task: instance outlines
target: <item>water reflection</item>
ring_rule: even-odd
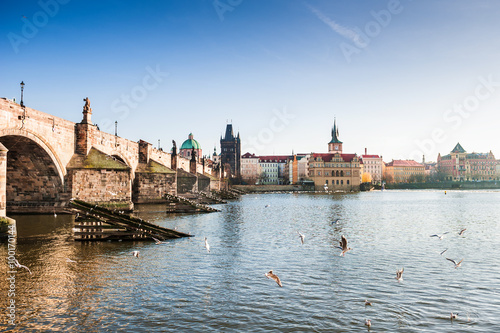
[[[70,239],[73,220],[71,215],[18,216],[19,242],[16,257],[33,271],[33,275],[21,270],[16,276],[17,331],[150,331],[154,330],[223,331],[336,331],[355,332],[365,328],[364,319],[371,318],[373,331],[489,332],[495,324],[500,305],[499,259],[495,252],[500,244],[498,218],[499,192],[467,192],[449,191],[446,196],[440,191],[386,191],[343,195],[272,194],[244,196],[241,200],[218,206],[220,213],[189,215],[167,215],[163,206],[139,206],[135,214],[164,226],[189,232],[196,237],[174,240],[158,245],[153,242],[75,242]],[[0,292],[4,300],[8,287],[6,262],[2,261]],[[353,250],[339,258],[338,240],[344,234]],[[446,254],[455,259],[465,258],[462,267],[456,269],[439,253],[447,247]],[[281,277],[283,289],[263,275],[271,269]],[[404,282],[395,281],[395,271],[405,267]],[[428,236],[450,230],[442,241]],[[1,331],[8,330],[6,317],[2,314],[0,322]],[[448,315],[453,311],[461,314],[458,320],[451,322]],[[211,252],[204,250],[204,236],[210,240]],[[6,258],[7,248],[2,244],[0,255]],[[142,255],[135,259],[130,253],[138,249]],[[307,237],[302,245],[297,230]],[[364,299],[372,300],[373,306],[365,307]],[[467,232],[461,237],[457,231],[467,227]],[[336,218],[340,218],[339,224],[330,224]]]

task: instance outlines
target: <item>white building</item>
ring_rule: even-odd
[[[289,156],[276,156],[272,155],[270,156],[259,156],[259,173],[258,184],[265,185],[276,184],[276,185],[285,183],[285,169],[287,162],[290,158]]]
[[[367,149],[365,149],[365,154],[360,156],[362,163],[363,168],[362,173],[369,173],[371,177],[372,184],[381,184],[383,172],[383,164],[382,157],[378,155],[367,155]]]

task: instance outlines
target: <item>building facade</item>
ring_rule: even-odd
[[[254,154],[247,152],[241,156],[241,174],[242,180],[251,185],[255,184],[259,177],[259,157]]]
[[[371,183],[374,184],[380,185],[382,181],[383,171],[383,161],[381,156],[377,155],[367,155],[367,149],[365,149],[365,154],[360,156],[362,167],[362,174],[368,173],[371,179]]]
[[[309,170],[309,178],[313,181],[316,190],[343,190],[345,191],[358,190],[361,182],[361,172],[360,161],[357,154],[349,154],[343,153],[343,144],[339,139],[339,134],[335,118],[332,133],[332,138],[328,144],[328,149],[329,153],[312,153],[309,158],[308,162]]]
[[[230,178],[240,178],[241,174],[241,142],[239,132],[235,138],[234,134],[232,124],[227,124],[224,138],[221,137],[220,141],[221,149],[221,164],[228,165],[230,170],[226,170],[226,172],[230,172]]]
[[[295,154],[288,160],[288,168],[289,184],[298,184],[305,180],[309,179],[309,172],[308,174],[309,169],[308,165],[310,156],[310,154]]]
[[[453,150],[448,154],[444,156],[438,155],[437,168],[438,171],[444,174],[446,180],[457,181],[486,181],[498,179],[497,172],[497,162],[492,152],[486,153],[467,153],[460,143],[457,143]]]
[[[288,172],[285,172],[285,168],[288,164],[289,159],[290,161],[290,156],[269,155],[271,156],[259,156],[259,171],[258,184],[263,185],[280,185],[285,184],[288,180]]]
[[[424,165],[413,160],[393,160],[385,165],[384,177],[388,183],[400,183],[419,182],[424,181],[425,177],[425,167]]]

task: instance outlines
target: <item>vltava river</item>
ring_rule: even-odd
[[[72,216],[18,216],[18,246],[16,254],[20,263],[29,267],[33,274],[18,268],[15,281],[16,326],[7,325],[8,286],[7,260],[2,260],[0,276],[1,314],[0,331],[39,332],[63,331],[70,332],[351,332],[366,331],[365,320],[371,319],[371,332],[494,332],[498,330],[500,311],[500,192],[495,191],[375,191],[342,195],[320,194],[275,194],[245,195],[240,200],[217,206],[223,212],[207,214],[167,216],[162,206],[140,206],[136,214],[164,226],[196,235],[158,245],[153,242],[123,242],[81,243],[71,241]],[[345,235],[352,250],[342,257],[337,247],[341,235]],[[282,289],[264,274],[272,269],[282,282]],[[396,281],[396,270],[404,267],[403,282]],[[0,244],[0,257],[7,258],[7,244]],[[445,258],[464,261],[459,268]],[[297,231],[305,235],[305,244],[301,244]],[[141,251],[139,259],[130,255],[133,250]],[[210,253],[205,249],[204,236],[209,240]],[[458,313],[458,319],[450,320],[450,312]],[[442,240],[429,235],[446,233]],[[372,301],[372,306],[365,306],[365,299]],[[337,225],[330,223],[339,217]],[[457,233],[466,228],[462,236]]]

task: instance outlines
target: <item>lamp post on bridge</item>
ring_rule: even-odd
[[[25,84],[23,81],[20,83],[21,89],[21,97],[20,106],[23,107],[24,107],[23,98],[23,92]]]

